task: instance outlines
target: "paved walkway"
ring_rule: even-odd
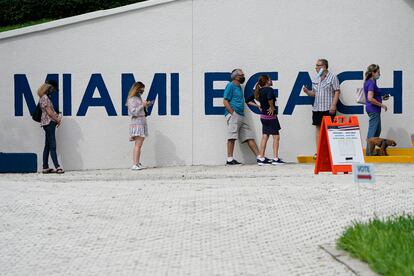
[[[231,167],[208,167],[204,166],[148,169],[144,171],[135,172],[128,170],[102,170],[78,172],[68,172],[63,175],[0,175],[0,275],[353,275],[344,266],[336,262],[325,252],[318,248],[319,244],[333,243],[344,228],[356,219],[364,219],[375,211],[379,216],[405,212],[414,212],[414,170],[412,165],[377,165],[377,183],[373,190],[360,189],[352,183],[352,175],[312,174],[313,166],[294,164],[275,167],[261,167],[250,165]]]

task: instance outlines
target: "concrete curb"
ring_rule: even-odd
[[[371,270],[367,263],[360,261],[359,260],[354,258],[348,253],[342,250],[338,250],[334,245],[329,244],[325,244],[323,245],[319,245],[320,248],[332,256],[335,260],[344,265],[351,271],[356,275],[361,276],[377,276],[380,275],[376,273]]]

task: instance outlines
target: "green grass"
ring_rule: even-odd
[[[414,216],[410,215],[403,215],[401,216],[396,216],[385,219],[375,218],[366,223],[354,223],[351,227],[347,228],[337,242],[337,247],[349,252],[352,256],[368,263],[372,270],[383,275],[396,275],[400,276],[407,275],[414,275]]]
[[[55,19],[40,19],[42,20],[32,21],[20,24],[5,26],[1,26],[0,28],[0,32],[3,32],[16,29],[30,26],[47,22],[54,20]]]

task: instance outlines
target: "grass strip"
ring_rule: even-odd
[[[354,257],[359,259],[367,263],[373,271],[383,275],[397,275],[401,276],[408,275],[414,275],[414,216],[410,215],[403,215],[399,216],[394,216],[384,219],[374,218],[365,223],[354,222],[352,226],[348,227],[337,241],[337,247],[348,252]]]

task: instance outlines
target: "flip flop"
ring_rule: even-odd
[[[46,168],[48,169],[43,169],[42,172],[44,174],[48,174],[57,172],[55,170],[51,168]]]
[[[56,173],[59,174],[63,174],[65,171],[61,168],[60,167],[56,169]]]

